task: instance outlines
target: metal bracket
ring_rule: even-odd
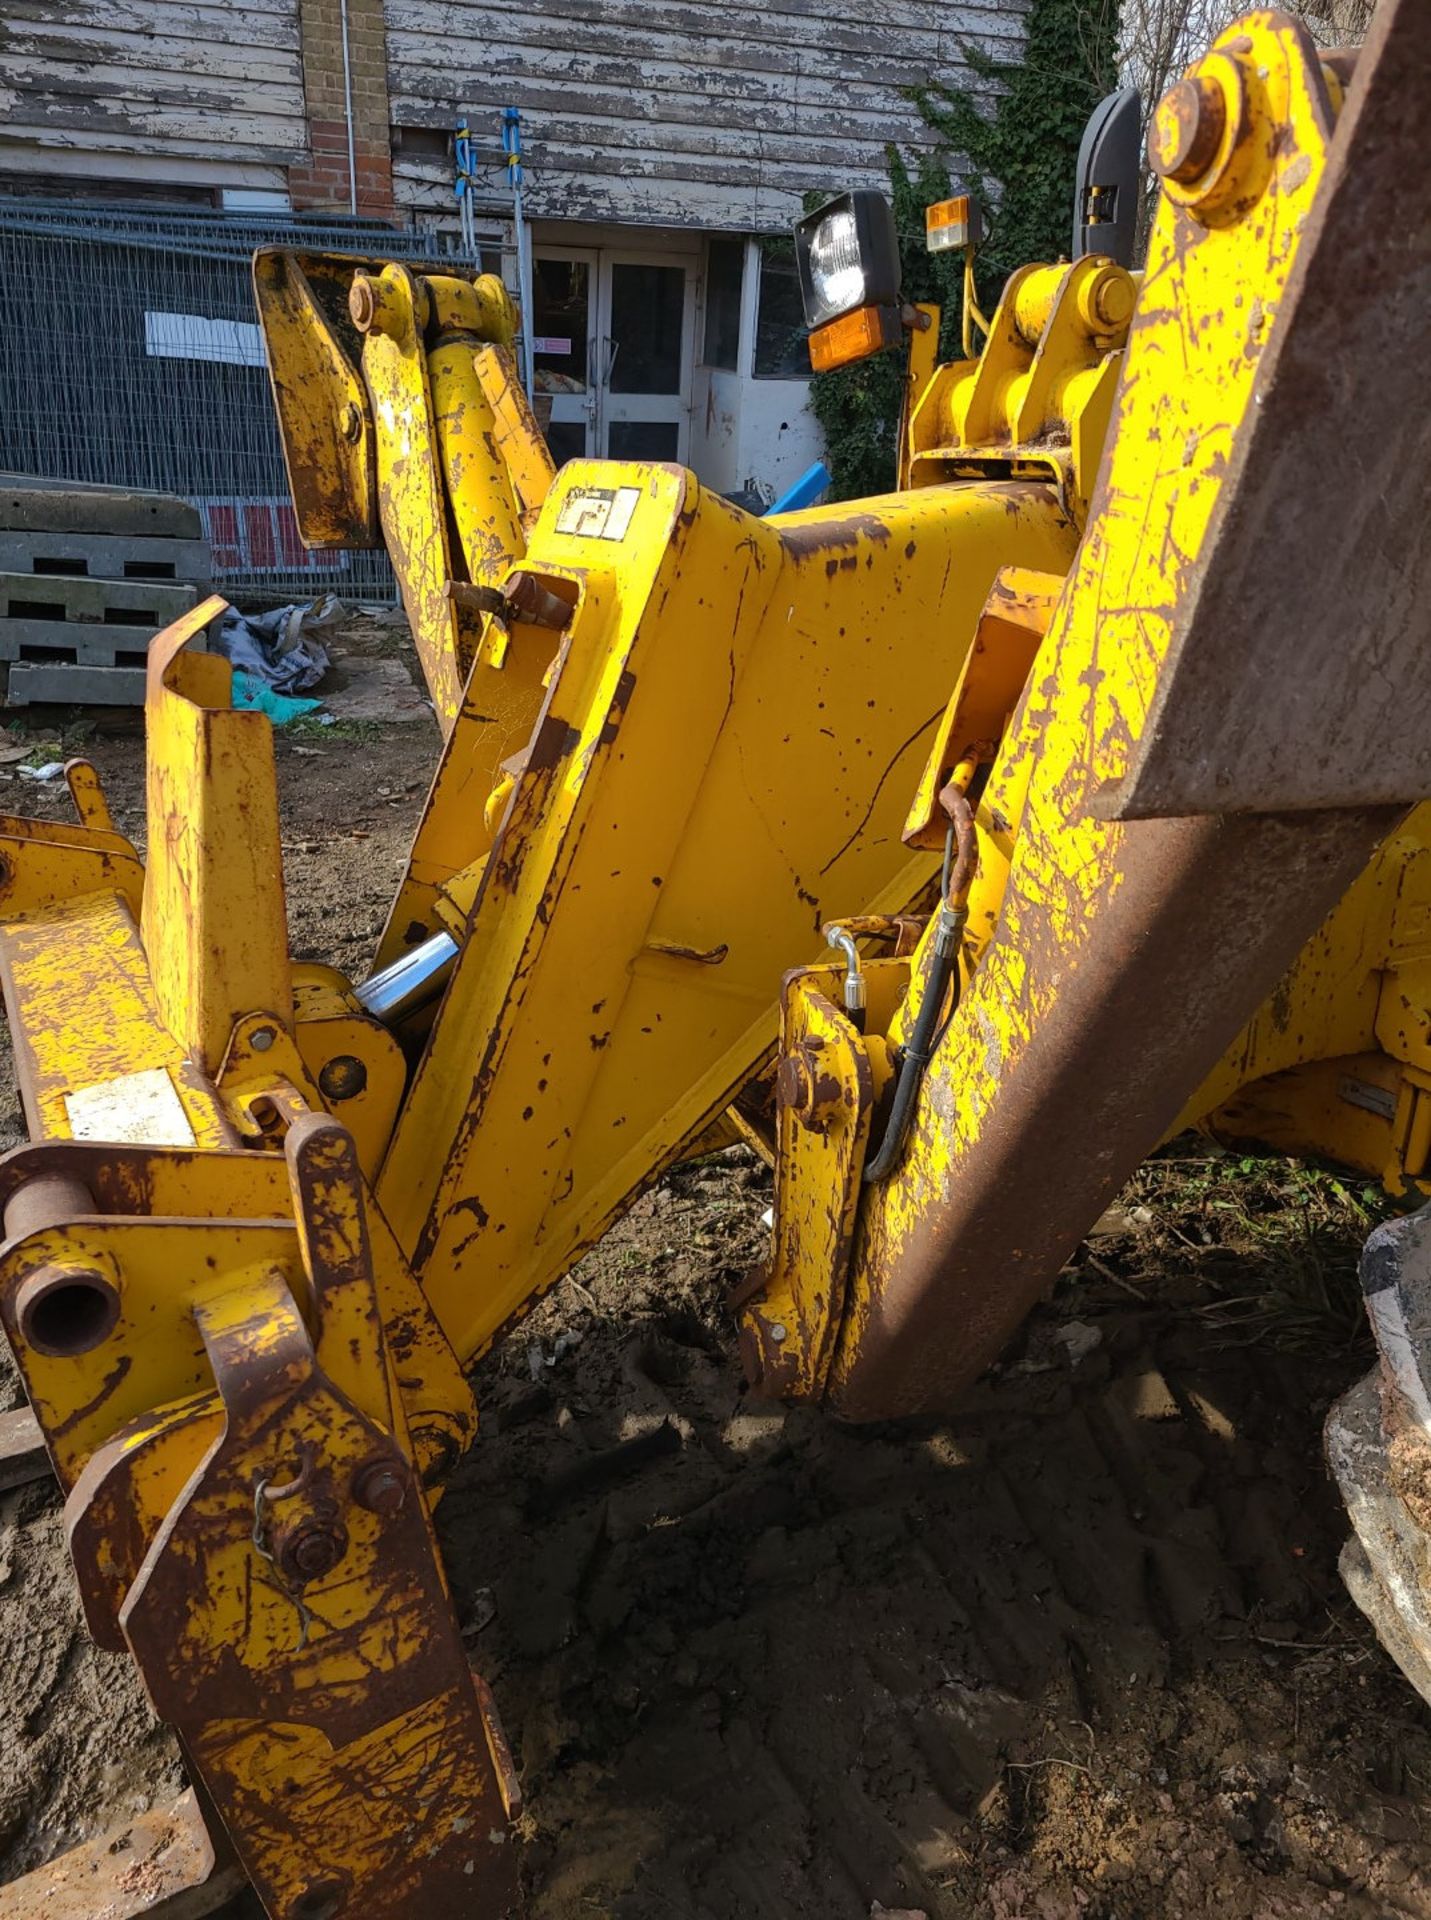
[[[885,1052],[883,1040],[866,1043],[829,995],[838,994],[838,971],[826,968],[788,976],[782,998],[782,1038],[776,1077],[777,1131],[777,1185],[771,1262],[755,1270],[738,1296],[740,1349],[748,1379],[764,1396],[819,1399],[841,1325],[849,1261],[876,1088],[869,1047]]]
[[[33,1229],[10,1243],[0,1270],[5,1318],[66,1485],[66,1525],[92,1634],[102,1645],[132,1650],[156,1710],[177,1729],[267,1909],[275,1915],[399,1916],[418,1898],[499,1916],[516,1910],[515,1855],[507,1836],[517,1791],[491,1704],[474,1685],[447,1595],[387,1336],[395,1326],[378,1274],[392,1253],[385,1222],[374,1240],[354,1144],[337,1121],[309,1114],[288,1129],[283,1156],[209,1156],[227,1176],[260,1158],[285,1187],[266,1196],[270,1216],[286,1202],[298,1232],[279,1221],[104,1220],[75,1175],[90,1150],[71,1144],[69,1179],[48,1175],[56,1206],[78,1208],[80,1217],[55,1227],[18,1187],[10,1213]],[[46,1275],[75,1296],[62,1339],[26,1305]],[[89,1293],[115,1306],[108,1334],[83,1313]],[[416,1849],[393,1808],[421,1811],[422,1847]],[[233,1238],[225,1262],[204,1267],[200,1248],[221,1246]],[[134,1235],[153,1255],[150,1274],[134,1263]],[[202,1276],[176,1296],[174,1268]],[[202,1183],[201,1156],[185,1155],[189,1180]],[[170,1398],[136,1412],[167,1378]],[[418,1350],[404,1344],[405,1372]]]

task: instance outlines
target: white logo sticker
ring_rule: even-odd
[[[629,528],[640,494],[639,487],[623,487],[618,489],[588,488],[574,490],[565,500],[557,520],[557,531],[566,534],[615,541],[623,539]]]
[[[73,1139],[99,1142],[192,1147],[196,1139],[182,1102],[166,1070],[154,1069],[135,1072],[103,1083],[71,1091],[64,1099]]]

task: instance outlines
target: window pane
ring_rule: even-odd
[[[745,242],[740,239],[712,238],[708,244],[708,263],[703,361],[709,367],[732,371],[737,369]]]
[[[568,421],[552,421],[546,431],[546,437],[554,462],[559,466],[569,460],[585,457],[586,429],[583,423]]]
[[[611,265],[611,361],[609,388],[614,393],[679,395],[681,388],[682,337],[686,274],[684,268],[618,262]]]
[[[589,324],[590,271],[587,263],[538,256],[533,263],[533,311],[532,320],[534,383],[537,390],[550,393],[580,393],[586,389]]]
[[[794,256],[793,241],[778,245],[762,245],[754,370],[756,378],[807,378],[811,372],[805,325]]]
[[[678,457],[679,439],[679,425],[673,422],[612,421],[608,430],[608,457],[615,459],[674,460]]]

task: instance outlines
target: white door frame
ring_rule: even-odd
[[[596,364],[599,378],[597,446],[602,457],[609,457],[609,428],[616,422],[670,422],[677,426],[678,437],[675,458],[680,465],[688,462],[693,389],[696,291],[700,260],[699,252],[675,252],[610,246],[601,248],[597,304],[599,320]],[[612,393],[609,381],[621,343],[612,339],[612,269],[623,264],[683,270],[685,275],[678,389],[674,395]]]

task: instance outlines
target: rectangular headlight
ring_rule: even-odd
[[[864,306],[898,306],[901,274],[893,210],[883,194],[870,188],[840,194],[795,224],[796,257],[806,324],[812,330]]]

